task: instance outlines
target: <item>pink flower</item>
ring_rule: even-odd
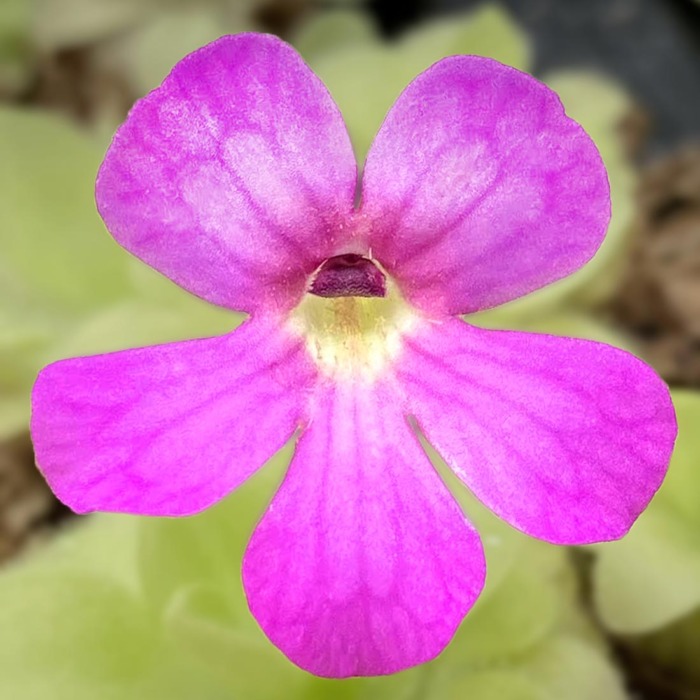
[[[290,46],[271,36],[245,34],[221,39],[179,62],[162,86],[137,104],[113,140],[97,179],[97,205],[112,235],[124,247],[183,287],[210,302],[251,314],[240,328],[225,336],[58,362],[43,370],[34,389],[32,427],[38,463],[57,496],[77,512],[99,510],[166,516],[194,514],[226,496],[296,434],[298,445],[286,478],[252,537],[244,560],[243,580],[251,611],[274,644],[303,669],[329,677],[391,673],[433,658],[443,649],[483,588],[485,563],[479,538],[434,470],[417,440],[410,416],[468,487],[495,513],[531,536],[566,545],[621,538],[663,481],[677,428],[667,388],[650,368],[620,349],[588,341],[475,328],[455,316],[492,307],[566,276],[589,260],[601,243],[610,214],[606,172],[594,145],[546,86],[516,70],[485,58],[458,55],[439,62],[410,84],[387,116],[368,155],[358,191],[358,171],[341,115],[325,88]]]

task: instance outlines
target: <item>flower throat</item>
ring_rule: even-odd
[[[328,258],[318,269],[306,295],[291,316],[292,325],[305,337],[307,349],[318,366],[325,372],[334,376],[345,375],[373,380],[399,350],[401,337],[412,323],[414,315],[391,280],[372,260],[356,254],[345,254]]]

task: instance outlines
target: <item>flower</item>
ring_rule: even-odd
[[[251,318],[229,335],[59,362],[43,369],[34,388],[31,426],[39,465],[58,497],[78,512],[101,510],[165,516],[191,515],[209,506],[238,486],[297,433],[296,451],[284,481],[253,535],[243,561],[243,581],[250,609],[269,638],[296,664],[318,675],[337,677],[391,673],[433,658],[444,648],[481,591],[486,569],[480,540],[431,465],[416,436],[418,427],[468,487],[497,514],[530,535],[564,545],[622,537],[656,491],[665,473],[677,428],[668,390],[649,367],[619,349],[587,341],[476,328],[455,317],[513,299],[570,273],[593,256],[610,216],[606,174],[593,143],[565,113],[554,93],[533,78],[489,59],[460,55],[442,60],[413,81],[391,109],[367,157],[356,207],[357,167],[342,119],[327,90],[289,46],[272,36],[245,34],[220,39],[182,60],[158,89],[136,104],[107,153],[97,180],[97,207],[116,241],[178,284],[215,304],[248,312]]]

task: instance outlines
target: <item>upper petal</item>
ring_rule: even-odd
[[[301,342],[266,322],[252,319],[230,335],[57,362],[41,371],[33,392],[31,429],[39,468],[60,500],[79,513],[96,510],[170,516],[192,514],[212,505],[248,477],[288,440],[303,417],[305,392],[314,375]]]
[[[254,534],[244,560],[243,579],[250,608],[268,636],[294,662],[317,675],[336,677],[388,674],[431,659],[444,648],[483,587],[485,568],[480,540],[428,460],[397,407],[397,396],[380,385],[342,383],[321,390],[308,429],[301,437],[287,477]]]
[[[250,312],[263,306],[291,306],[304,289],[307,275],[334,251],[343,234],[345,219],[352,209],[356,182],[356,164],[342,117],[325,87],[290,46],[270,35],[244,34],[223,37],[179,62],[160,87],[136,104],[124,125],[118,130],[99,173],[96,192],[98,208],[109,230],[121,245],[190,291],[216,304]]]
[[[486,57],[456,56],[442,60],[416,78],[401,95],[386,118],[368,154],[363,180],[363,210],[369,219],[369,241],[374,255],[400,283],[405,296],[424,309],[454,314],[472,312],[511,300],[570,274],[593,256],[603,238],[610,214],[609,188],[604,166],[593,143],[580,126],[568,117],[555,93],[534,78]]]
[[[410,405],[427,437],[456,473],[484,503],[511,524],[530,535],[561,544],[579,544],[621,538],[648,503],[665,476],[676,433],[676,421],[668,389],[651,368],[623,350],[590,341],[532,334],[478,329],[454,318],[427,326],[406,341],[398,372],[408,395]]]

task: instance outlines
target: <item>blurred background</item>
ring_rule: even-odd
[[[400,2],[345,0],[0,0],[0,697],[15,700],[174,700],[349,698],[423,700],[692,700],[700,697],[700,3],[691,0],[407,0]],[[197,517],[176,521],[105,515],[74,517],[55,501],[35,469],[28,433],[29,393],[38,369],[57,358],[224,332],[241,319],[198,302],[132,259],[110,240],[94,210],[94,176],[113,132],[135,100],[156,86],[183,55],[223,34],[249,30],[273,32],[292,42],[327,84],[344,113],[359,157],[363,156],[387,109],[410,78],[443,56],[462,52],[487,55],[534,74],[558,91],[568,111],[594,137],[609,170],[614,216],[604,248],[583,271],[527,298],[469,320],[477,324],[591,338],[624,347],[650,362],[672,387],[681,429],[667,482],[627,537],[619,542],[575,549],[539,543],[504,526],[456,486],[455,492],[484,537],[490,569],[486,591],[446,652],[434,662],[389,678],[326,682],[299,671],[265,640],[247,611],[238,574],[244,545],[289,460],[288,448],[225,502]]]

